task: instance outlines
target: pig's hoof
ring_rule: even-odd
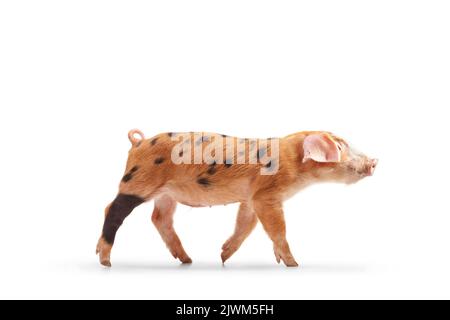
[[[295,261],[285,262],[285,263],[287,267],[297,267],[299,266],[297,262],[294,260]]]
[[[170,251],[172,255],[175,259],[179,259],[183,264],[191,264],[192,262],[191,258],[181,249],[170,249]]]
[[[111,262],[108,260],[103,260],[99,262],[104,266],[109,268],[110,266],[111,268]]]
[[[288,267],[298,267],[298,264],[292,256],[289,256],[285,257],[281,256],[281,258],[284,264]]]
[[[280,251],[276,249],[274,249],[274,253],[276,258],[277,263],[279,263],[282,261],[288,267],[298,267],[298,263],[297,263],[292,255],[288,253],[289,254],[285,254]]]
[[[101,264],[107,267],[111,267],[110,258],[110,254],[112,246],[111,244],[106,243],[106,241],[102,238],[100,238],[98,242],[96,250],[97,254],[99,254],[99,260]]]
[[[237,250],[237,248],[231,247],[230,247],[227,249],[222,251],[221,255],[222,263],[224,264]]]
[[[278,264],[279,264],[281,260],[281,256],[275,252],[275,257]]]
[[[231,237],[231,238],[226,241],[223,245],[222,247],[222,251],[221,256],[223,264],[224,263],[239,249],[240,243]]]
[[[229,246],[228,248],[222,251],[221,255],[222,263],[225,264],[225,263],[232,255],[235,251],[236,250],[232,250]]]
[[[183,264],[190,264],[192,263],[192,259],[190,257],[186,257],[184,258],[180,258],[180,260],[182,263]]]
[[[225,261],[230,257],[227,257],[227,256],[224,251],[223,253],[222,251],[221,256],[222,264],[225,264]]]

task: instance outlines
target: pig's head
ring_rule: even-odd
[[[329,181],[342,182],[348,184],[354,183],[373,174],[379,160],[370,158],[351,147],[346,141],[327,132],[314,132],[306,136],[303,142],[303,163],[311,170],[315,177],[322,181]]]

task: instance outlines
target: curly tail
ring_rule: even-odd
[[[128,132],[128,137],[133,147],[139,144],[145,137],[143,133],[139,130],[137,129],[133,129]],[[137,135],[141,137],[139,138],[138,138],[134,135]]]

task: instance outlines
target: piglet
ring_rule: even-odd
[[[298,266],[290,250],[286,237],[286,229],[282,203],[297,192],[312,184],[322,182],[337,182],[351,184],[373,174],[378,161],[368,157],[350,147],[346,141],[330,132],[316,131],[299,132],[282,138],[256,139],[244,139],[219,134],[202,132],[178,133],[165,133],[146,139],[141,131],[134,129],[128,135],[131,145],[124,175],[120,183],[117,197],[105,208],[105,218],[101,236],[97,245],[100,263],[105,266],[111,266],[110,255],[117,231],[132,210],[143,203],[154,199],[154,207],[152,221],[174,258],[178,258],[183,263],[192,263],[173,227],[173,218],[177,203],[195,207],[240,203],[234,232],[222,247],[221,259],[224,264],[239,248],[260,220],[272,242],[276,260],[290,267]]]

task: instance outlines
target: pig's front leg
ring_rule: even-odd
[[[282,260],[287,267],[297,267],[298,265],[291,253],[286,237],[286,229],[283,210],[282,209],[282,204],[277,200],[256,196],[253,203],[255,211],[265,230],[273,242],[274,253],[278,263]]]

